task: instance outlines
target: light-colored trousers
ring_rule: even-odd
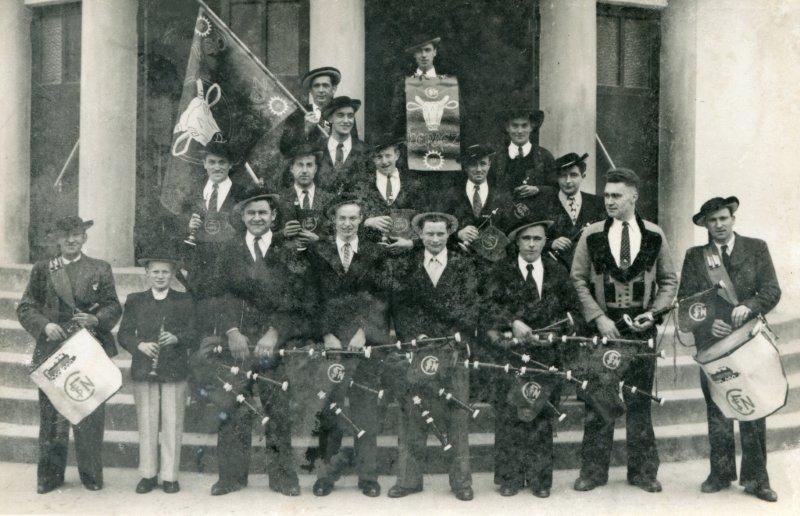
[[[153,478],[159,473],[158,451],[159,431],[159,421],[161,425],[161,450],[160,481],[177,482],[179,469],[186,402],[187,381],[170,383],[148,382],[134,382],[134,396],[137,413],[139,436],[139,472],[142,478]]]

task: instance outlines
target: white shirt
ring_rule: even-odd
[[[159,291],[154,288],[150,288],[153,296],[155,300],[165,300],[169,292],[169,288],[164,289],[163,291]]]
[[[271,245],[272,237],[272,231],[270,230],[261,236],[259,244],[260,257],[263,258]],[[257,255],[254,247],[255,245],[255,236],[248,231],[246,234],[245,239],[249,250],[254,261],[257,261]]]
[[[347,242],[343,240],[337,236],[335,240],[337,248],[341,263],[344,265],[345,260],[344,259],[343,247]],[[349,241],[351,248],[352,253],[350,258],[352,264],[352,260],[354,256],[358,251],[358,238],[357,236],[350,241]]]
[[[510,159],[515,159],[519,153],[519,149],[517,145],[511,142],[508,147],[508,154]],[[532,148],[531,142],[528,142],[522,145],[522,149],[523,157],[525,157],[531,152]]]
[[[352,148],[353,143],[351,137],[348,137],[344,142],[340,142],[333,137],[328,138],[328,144],[327,146],[333,163],[336,164],[336,150],[339,143],[343,144],[342,152],[343,150],[343,162],[346,160]]]
[[[417,68],[414,74],[414,77],[420,77],[425,76],[426,78],[430,78],[432,79],[437,77],[436,70],[435,72],[435,67],[430,67],[427,71],[423,72],[420,68]]]
[[[608,234],[609,243],[611,252],[618,266],[620,265],[621,244],[623,224],[621,220],[614,219]],[[641,243],[641,232],[636,220],[635,215],[632,215],[628,222],[630,246],[630,264],[634,262],[639,252]]]
[[[541,257],[539,257],[535,262],[528,262],[522,258],[522,256],[518,255],[518,267],[524,279],[527,279],[528,272],[527,267],[529,263],[533,266],[532,274],[537,286],[538,293],[541,298],[542,293],[544,268]]]
[[[385,196],[386,192],[387,180],[391,181],[393,199],[397,199],[401,186],[399,173],[395,167],[389,174],[385,175],[383,173],[376,171],[376,186],[382,197],[388,201]]]
[[[481,199],[481,206],[485,207],[488,195],[489,189],[488,183],[489,182],[485,181],[480,184],[478,192]],[[473,200],[475,189],[476,184],[471,181],[472,180],[467,180],[466,187],[466,193],[471,205]]]
[[[559,190],[558,196],[561,203],[567,213],[571,215],[570,208],[570,202],[568,197],[563,191]],[[576,213],[576,217],[580,214],[580,210],[582,205],[582,198],[580,190],[573,196],[574,200],[573,200],[575,207]]]
[[[219,183],[218,188],[216,211],[220,211],[223,204],[232,186],[232,182],[229,177]],[[209,202],[213,189],[213,181],[208,180],[203,190],[203,198],[206,209],[210,209]]]
[[[60,257],[61,260],[64,266],[68,264],[76,262],[80,260],[82,256],[82,253],[79,253],[77,257],[75,259],[71,260],[67,259],[63,254]]]
[[[722,256],[722,249],[721,249],[723,245],[727,245],[727,254],[730,258],[735,242],[735,234],[732,234],[728,242],[724,243],[725,244],[720,244],[715,241],[714,243],[720,256]]]
[[[312,209],[314,205],[315,184],[313,183],[305,189],[308,193],[309,205]],[[302,208],[303,198],[303,191],[304,189],[296,184],[294,184],[294,188],[297,196],[298,203]]]
[[[424,252],[424,266],[434,286],[436,286],[447,264],[447,249],[445,248],[435,256],[426,249]],[[434,258],[440,263],[431,263]]]

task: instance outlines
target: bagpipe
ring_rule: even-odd
[[[478,233],[478,237],[470,243],[459,242],[458,245],[464,252],[472,252],[491,262],[496,262],[505,258],[507,252],[506,248],[510,242],[505,233],[493,224],[493,217],[497,215],[501,208],[496,208],[487,215],[483,215],[483,222],[477,226]]]
[[[659,320],[659,318],[675,309],[679,309],[690,300],[697,300],[699,301],[716,292],[720,289],[725,289],[725,283],[721,281],[711,287],[676,301],[674,301],[663,308],[649,312],[648,319],[654,322]],[[627,314],[625,314],[614,323],[619,332],[634,332],[638,331],[634,324],[634,318]],[[703,316],[701,320],[706,318],[707,304],[700,302],[695,311],[702,312]],[[692,319],[698,320],[697,316],[692,316]],[[696,309],[692,305],[689,309]]]

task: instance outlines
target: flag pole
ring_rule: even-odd
[[[54,183],[54,188],[58,188],[62,181],[66,171],[68,167],[72,161],[79,144],[79,139],[77,139],[64,164]]]
[[[210,7],[202,0],[196,0],[206,11],[214,21],[225,29],[246,54],[249,57],[272,79],[274,80],[281,89],[301,110],[306,116],[309,112],[261,61],[238,37]],[[327,137],[331,136],[321,125],[317,124],[318,129]]]
[[[596,140],[600,147],[606,159],[611,166],[611,168],[616,168],[616,167],[611,157],[600,138],[599,135],[595,134],[595,136]]]

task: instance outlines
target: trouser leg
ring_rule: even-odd
[[[103,403],[90,415],[73,428],[75,438],[76,456],[79,474],[82,480],[102,484],[103,480],[103,471],[102,454],[105,419],[105,403]]]
[[[767,460],[766,437],[766,418],[762,418],[754,421],[740,421],[739,424],[741,439],[742,451],[742,457],[740,477],[742,482],[754,481],[761,487],[770,487],[766,464]]]
[[[173,382],[161,384],[161,419],[162,423],[161,442],[161,464],[160,471],[161,481],[177,482],[179,473],[186,400],[187,382],[183,382]]]
[[[425,454],[427,431],[418,407],[414,405],[412,399],[414,395],[408,391],[400,398],[403,408],[401,416],[403,420],[398,438],[400,458],[398,472],[397,485],[406,488],[417,488],[423,486],[423,474],[422,465]]]
[[[159,390],[159,384],[155,382],[137,382],[133,384],[134,401],[136,406],[139,440],[139,473],[142,478],[151,478],[156,476],[158,472],[158,446],[159,410],[160,399]]]
[[[284,486],[295,486],[299,484],[292,447],[291,436],[292,427],[291,423],[289,399],[287,393],[272,385],[263,385],[260,392],[264,412],[270,419],[265,429],[267,469],[269,480],[269,485],[277,490]]]
[[[732,481],[736,479],[735,444],[733,421],[724,416],[711,397],[706,377],[701,369],[700,374],[700,384],[705,400],[707,413],[708,435],[710,451],[710,475],[723,481]]]
[[[580,476],[601,484],[607,482],[609,465],[613,442],[614,426],[614,421],[606,421],[590,404],[585,403],[584,434],[581,449],[581,465]]]
[[[220,482],[231,484],[238,483],[243,485],[247,483],[252,436],[251,429],[251,419],[250,414],[241,409],[230,411],[229,417],[219,425],[217,455]]]
[[[37,470],[37,477],[39,482],[63,482],[67,458],[67,449],[69,437],[69,422],[60,415],[42,390],[38,390],[40,413],[40,419],[38,443],[39,447],[39,454]]]
[[[341,447],[344,432],[340,425],[337,417],[332,411],[328,409],[327,404],[319,414],[319,449],[324,451],[317,469],[317,479],[330,482],[334,482],[340,477],[339,464],[339,459],[343,454]]]
[[[628,461],[628,480],[632,480],[636,477],[651,479],[656,478],[659,465],[659,460],[651,415],[651,400],[644,395],[625,392],[624,397],[627,409],[626,420],[626,441]],[[636,386],[639,390],[651,393],[655,369],[655,358],[635,358],[624,376],[627,385]]]
[[[380,431],[381,416],[383,412],[382,407],[374,393],[367,392],[353,387],[350,391],[350,409],[355,424],[366,432],[360,439],[354,438],[354,447],[357,473],[359,481],[377,481],[377,437]],[[368,361],[359,364],[355,378],[357,382],[368,387],[378,390],[379,386],[380,371],[379,366]]]
[[[494,406],[495,410],[494,483],[520,489],[524,487],[525,475],[524,463],[525,459],[524,452],[527,439],[526,425],[517,418],[516,407],[506,402],[508,387],[497,390]]]
[[[537,416],[529,427],[528,434],[530,442],[527,447],[529,460],[528,478],[533,489],[550,489],[552,485],[553,455],[553,418],[549,408],[544,408],[542,412]]]
[[[451,404],[448,411],[448,435],[453,446],[450,469],[449,474],[450,485],[452,489],[456,489],[471,486],[470,454],[469,443],[469,417],[466,411],[458,408]],[[451,377],[451,386],[453,394],[461,400],[469,400],[469,371],[464,368],[454,368]]]

